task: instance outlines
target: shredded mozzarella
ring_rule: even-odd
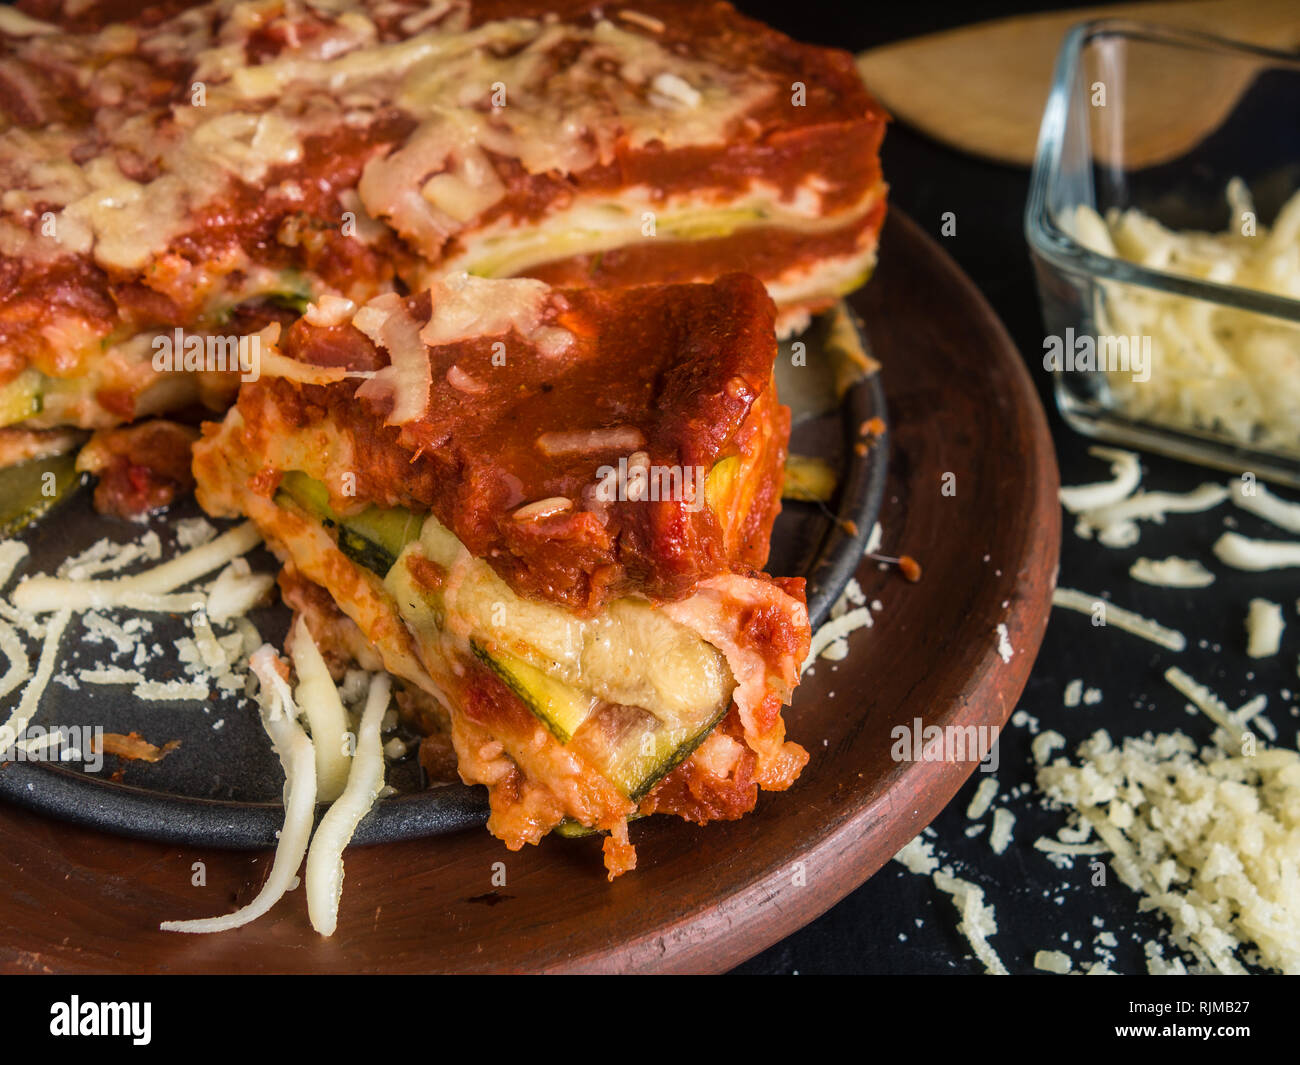
[[[1115,503],[1082,512],[1077,516],[1076,533],[1084,538],[1090,538],[1095,534],[1098,541],[1105,546],[1117,548],[1132,546],[1141,537],[1137,521],[1148,520],[1161,525],[1168,513],[1191,513],[1205,511],[1221,504],[1230,493],[1223,485],[1206,482],[1193,491],[1181,494],[1160,491],[1139,493]]]
[[[1251,539],[1234,532],[1226,532],[1213,545],[1214,554],[1224,563],[1239,569],[1251,571],[1262,571],[1300,566],[1300,542],[1278,541]]]
[[[1129,569],[1130,576],[1139,581],[1155,586],[1179,588],[1206,588],[1214,582],[1215,576],[1198,561],[1172,556],[1161,560],[1154,560],[1143,557],[1136,560]]]
[[[1078,590],[1058,587],[1053,592],[1053,605],[1093,615],[1098,605],[1103,605],[1105,623],[1175,651],[1183,651],[1186,645],[1186,640],[1183,634],[1098,597],[1089,595]]]
[[[332,801],[342,793],[348,780],[352,759],[347,749],[347,718],[345,709],[322,656],[304,621],[300,616],[289,635],[289,650],[298,679],[295,700],[306,716],[315,749],[316,763],[317,796],[320,801]]]
[[[1250,658],[1255,659],[1271,657],[1278,653],[1285,624],[1282,615],[1282,609],[1279,604],[1260,598],[1253,598],[1250,602],[1246,622],[1248,645],[1247,653]]]
[[[1289,532],[1300,534],[1300,503],[1288,502],[1274,495],[1262,483],[1237,480],[1231,483],[1232,500],[1235,505]]]
[[[1141,468],[1137,453],[1106,447],[1095,446],[1088,449],[1091,455],[1111,461],[1112,481],[1063,488],[1059,490],[1060,503],[1071,513],[1077,513],[1116,503],[1130,496],[1141,483]]]
[[[0,753],[4,752],[17,741],[24,731],[39,707],[40,701],[52,676],[61,639],[72,613],[65,609],[58,612],[51,618],[47,628],[35,675],[24,690],[17,705],[0,729]]]
[[[269,645],[264,645],[250,658],[250,666],[262,684],[262,721],[285,771],[285,821],[278,840],[270,874],[256,897],[247,905],[220,917],[161,922],[160,930],[190,933],[214,933],[240,927],[262,916],[291,888],[306,851],[313,824],[316,796],[315,755],[312,742],[297,721],[297,711],[287,686],[277,670],[275,650]]]
[[[170,597],[165,595],[250,551],[262,540],[252,522],[246,522],[215,539],[142,573],[109,581],[69,580],[42,575],[25,579],[16,588],[11,599],[18,609],[34,613],[42,613],[61,609],[82,610],[120,606],[133,609],[183,611],[203,605],[200,595]]]
[[[381,743],[381,723],[390,699],[390,678],[381,672],[372,679],[369,693],[358,730],[356,752],[351,761],[345,788],[323,817],[312,841],[306,864],[307,904],[312,925],[322,936],[331,936],[335,930],[344,874],[343,853],[361,820],[369,812],[384,786],[385,767]]]

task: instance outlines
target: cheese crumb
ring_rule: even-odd
[[[1015,652],[1010,642],[1008,630],[1005,623],[998,623],[996,628],[997,638],[997,651],[999,655],[1005,663],[1009,663]]]
[[[1066,974],[1072,971],[1073,967],[1072,959],[1064,952],[1053,950],[1041,950],[1035,953],[1033,961],[1034,968],[1041,971],[1059,974]]]
[[[990,835],[990,846],[995,854],[1002,855],[1007,849],[1012,839],[1015,815],[1003,806],[994,811],[992,829]]]
[[[1075,589],[1058,587],[1053,594],[1053,605],[1091,615],[1098,626],[1111,625],[1174,651],[1185,650],[1186,639],[1183,634],[1100,598]]]
[[[1282,635],[1285,625],[1280,604],[1261,598],[1253,598],[1250,602],[1245,624],[1248,640],[1247,655],[1253,659],[1268,658],[1276,655],[1279,650]]]
[[[1137,559],[1129,569],[1130,576],[1141,582],[1156,586],[1179,588],[1204,588],[1214,583],[1215,576],[1198,561],[1172,556],[1161,560],[1154,560],[1143,557]]]
[[[1160,911],[1171,923],[1173,945],[1195,957],[1199,972],[1245,973],[1242,962],[1252,945],[1262,966],[1293,974],[1300,973],[1300,835],[1300,754],[1271,747],[1246,756],[1217,745],[1199,751],[1187,735],[1175,733],[1124,739],[1118,746],[1101,730],[1079,747],[1077,766],[1060,759],[1037,772],[1039,785],[1052,801],[1069,808],[1088,821],[1112,853],[1111,867],[1123,883],[1143,895],[1142,908]],[[1186,972],[1180,961],[1168,962],[1158,944],[1147,944],[1149,972]]]

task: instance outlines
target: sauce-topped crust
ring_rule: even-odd
[[[595,611],[607,598],[636,591],[657,599],[678,599],[711,574],[761,567],[776,511],[790,421],[772,386],[774,306],[759,281],[733,274],[714,283],[611,290],[551,290],[537,282],[477,282],[491,293],[500,286],[531,285],[544,294],[538,317],[504,331],[424,348],[430,383],[425,413],[405,423],[388,424],[395,401],[369,395],[373,380],[311,386],[277,378],[247,384],[240,396],[241,444],[267,468],[303,470],[328,486],[333,508],[345,514],[372,504],[434,513],[475,555],[487,559],[519,594]],[[284,337],[282,353],[300,362],[375,373],[389,368],[389,355],[354,324],[314,325],[303,318]],[[421,325],[438,318],[428,292],[387,305]],[[379,331],[362,309],[354,319]]]
[[[546,264],[647,243],[710,241],[756,228],[796,235],[782,246],[782,264],[745,262],[787,304],[818,307],[870,267],[884,194],[877,154],[886,116],[860,83],[848,53],[799,44],[719,3],[463,0],[442,5],[396,0],[264,5],[218,0],[192,5],[27,1],[0,21],[0,256],[0,385],[32,367],[49,377],[79,378],[95,371],[102,353],[157,328],[219,329],[242,303],[306,299],[330,290],[362,301],[391,288],[414,290],[445,270],[504,277],[543,270]],[[136,372],[121,374],[122,402],[100,413],[97,424],[140,414],[133,389],[151,383],[133,348]],[[853,253],[860,269],[828,267],[823,283],[791,288],[782,273]],[[640,267],[638,283],[689,279],[666,261]],[[710,277],[738,261],[722,248],[688,278]]]

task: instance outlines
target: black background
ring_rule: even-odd
[[[1172,515],[1166,525],[1144,524],[1138,546],[1118,552],[1078,538],[1065,517],[1059,584],[1096,594],[1109,593],[1115,602],[1185,632],[1189,648],[1177,655],[1117,630],[1092,628],[1086,616],[1056,610],[1019,708],[1069,739],[1070,749],[1100,727],[1120,735],[1181,729],[1204,743],[1212,730],[1161,677],[1175,663],[1236,707],[1261,691],[1270,697],[1266,715],[1278,726],[1279,744],[1296,745],[1297,658],[1296,570],[1246,576],[1218,565],[1209,548],[1230,520],[1247,536],[1285,538],[1285,534],[1226,504],[1206,514]],[[933,825],[935,849],[959,874],[981,885],[998,912],[999,932],[990,941],[1012,973],[1032,972],[1036,950],[1062,949],[1084,970],[1100,958],[1093,939],[1103,928],[1117,937],[1110,968],[1127,974],[1147,971],[1143,943],[1163,937],[1164,919],[1138,910],[1138,898],[1111,876],[1108,887],[1091,887],[1087,860],[1060,871],[1031,846],[1034,839],[1064,825],[1064,815],[1044,809],[1034,791],[1029,728],[1011,726],[1003,733],[998,804],[1016,813],[1014,842],[1002,856],[992,854],[987,831],[968,839],[966,809],[981,775],[975,775]],[[1106,465],[1086,455],[1089,442],[1063,426],[1041,361],[1044,331],[1022,226],[1030,173],[957,153],[896,122],[884,138],[883,165],[892,201],[935,237],[979,286],[1026,357],[1050,420],[1064,485],[1110,478]],[[958,932],[955,906],[929,882],[891,862],[868,882],[809,926],[738,968],[741,973],[977,973],[983,970]],[[750,3],[738,7],[799,39],[856,50],[987,18],[1049,8],[1031,3],[985,3],[956,7],[919,3],[840,5],[814,2]],[[1138,555],[1159,559],[1174,554],[1199,559],[1218,575],[1215,584],[1204,590],[1158,589],[1132,581],[1127,570]],[[1279,657],[1258,663],[1245,657],[1243,623],[1249,598],[1262,595],[1283,604],[1288,625]],[[1229,475],[1144,455],[1145,487],[1182,492]],[[1074,677],[1104,692],[1101,704],[1066,709],[1061,696]],[[949,238],[940,234],[941,215],[955,212],[958,232]],[[1022,786],[1026,793],[1008,801],[1008,793]]]

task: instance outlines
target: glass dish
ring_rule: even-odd
[[[1201,34],[1107,18],[1075,26],[1063,42],[1040,132],[1025,221],[1046,328],[1042,365],[1053,373],[1057,403],[1067,423],[1082,433],[1192,461],[1300,486],[1300,202],[1283,216],[1274,243],[1295,267],[1271,292],[1235,283],[1216,268],[1208,279],[1170,270],[1157,249],[1140,264],[1098,239],[1097,215],[1134,209],[1173,230],[1241,234],[1242,256],[1256,254],[1245,238],[1265,240],[1287,201],[1300,189],[1300,58]],[[1232,179],[1243,181],[1254,203],[1226,196]]]

